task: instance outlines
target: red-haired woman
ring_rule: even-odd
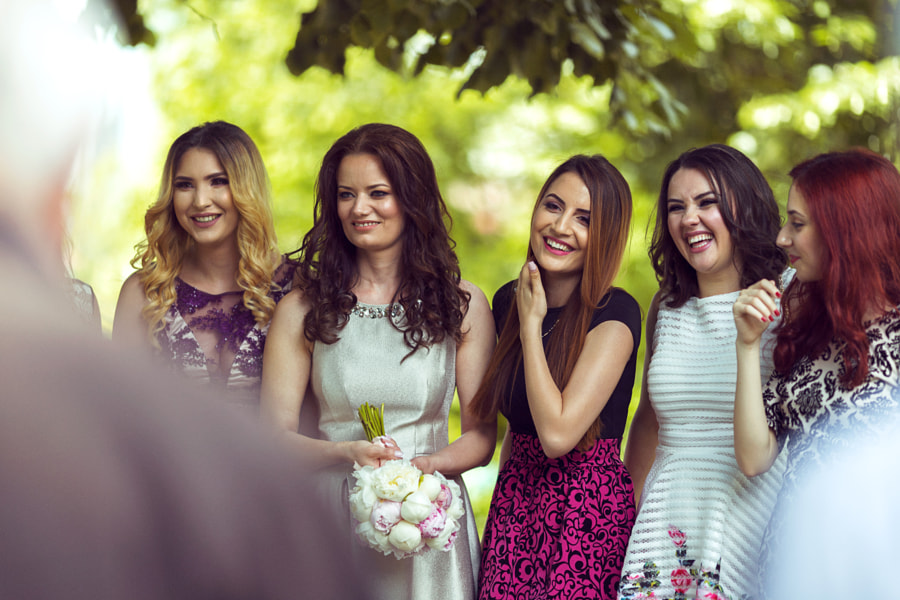
[[[775,371],[763,390],[758,379],[758,345],[762,332],[779,312],[779,290],[771,280],[762,280],[742,292],[732,308],[738,332],[737,342],[738,374],[735,407],[735,452],[740,469],[750,477],[767,471],[782,445],[787,444],[788,460],[783,486],[763,546],[762,577],[767,573],[766,559],[778,541],[780,515],[790,507],[799,486],[829,455],[870,436],[899,409],[895,389],[900,375],[900,175],[889,161],[865,149],[819,155],[796,166],[790,173],[793,179],[787,206],[788,221],[779,233],[778,242],[786,250],[797,274],[780,299],[785,314],[776,330]]]
[[[362,403],[384,404],[385,430],[411,462],[427,474],[436,471],[455,479],[464,491],[460,473],[490,461],[496,441],[496,420],[476,420],[467,410],[482,378],[495,343],[488,300],[476,286],[462,279],[447,225],[449,216],[439,190],[433,165],[422,143],[408,131],[389,124],[368,124],[350,131],[335,142],[325,156],[318,176],[314,223],[302,244],[298,289],[287,295],[276,309],[265,350],[262,389],[262,412],[287,433],[288,441],[298,460],[322,469],[317,474],[325,495],[339,509],[350,543],[350,515],[347,486],[354,463],[365,466],[396,458],[399,450],[367,442],[357,411]],[[466,510],[455,542],[448,552],[430,551],[400,561],[354,543],[360,562],[373,563],[372,598],[465,600],[474,597],[479,548],[476,526],[468,500],[464,495]],[[316,438],[297,433],[300,410],[309,384],[319,413]],[[448,416],[455,390],[458,394],[462,415],[461,436],[448,445]]]
[[[632,481],[618,456],[635,374],[641,319],[638,303],[623,290],[612,287],[626,247],[632,209],[630,190],[622,175],[602,156],[576,156],[567,160],[552,173],[539,194],[533,212],[527,262],[516,281],[504,285],[494,297],[494,318],[500,333],[499,344],[472,408],[484,420],[501,411],[510,423],[501,451],[501,466],[484,534],[479,589],[480,598],[614,598],[627,542],[635,517]]]

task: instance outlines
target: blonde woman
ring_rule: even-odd
[[[276,304],[292,285],[295,265],[278,253],[271,212],[268,179],[259,151],[248,135],[237,126],[219,120],[198,126],[181,135],[171,146],[164,167],[158,200],[145,213],[146,239],[136,246],[136,257],[130,262],[137,270],[123,284],[115,313],[113,339],[129,345],[148,348],[190,379],[220,389],[227,402],[246,406],[255,411],[258,406],[263,350],[269,323]]]

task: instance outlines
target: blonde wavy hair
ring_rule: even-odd
[[[158,198],[145,214],[146,239],[134,246],[136,253],[130,264],[138,271],[148,303],[142,308],[142,315],[148,326],[148,335],[152,344],[158,348],[157,334],[165,327],[165,316],[176,299],[175,279],[181,271],[184,257],[195,243],[177,221],[173,210],[174,178],[182,156],[191,148],[202,148],[214,154],[228,176],[233,202],[240,216],[237,231],[239,254],[237,282],[243,292],[243,303],[261,326],[269,323],[276,304],[268,295],[272,289],[272,279],[280,261],[271,208],[269,180],[259,151],[249,136],[239,127],[223,121],[214,121],[195,127],[178,137],[170,147],[164,166]]]

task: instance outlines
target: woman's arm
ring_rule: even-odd
[[[316,439],[297,433],[302,405],[309,380],[312,361],[312,344],[304,337],[303,326],[308,306],[299,290],[294,290],[284,297],[277,306],[268,332],[263,359],[263,370],[261,390],[261,415],[278,429],[284,431],[287,444],[305,465],[316,468],[342,463],[378,466],[380,460],[399,458],[395,449],[383,447],[364,440],[348,442],[334,442]]]
[[[468,281],[461,281],[461,287],[470,294],[469,306],[462,325],[464,334],[462,342],[458,344],[456,355],[456,378],[461,420],[461,436],[448,446],[431,455],[416,458],[412,462],[426,473],[431,473],[436,470],[447,476],[455,476],[472,468],[489,463],[496,445],[497,425],[496,417],[484,422],[471,414],[470,405],[481,383],[496,342],[495,328],[489,304],[482,291]]]
[[[776,298],[781,295],[773,281],[762,280],[741,292],[733,307],[733,313],[738,334],[736,339],[737,373],[734,412],[734,434],[735,454],[739,468],[746,476],[754,476],[766,472],[772,465],[777,457],[779,448],[773,431],[769,428],[762,396],[759,355],[761,335],[777,315]]]
[[[624,461],[633,481],[635,501],[639,502],[647,475],[655,459],[659,428],[655,411],[649,399],[648,384],[648,373],[653,350],[653,342],[660,298],[658,292],[651,301],[646,320],[645,351],[640,399],[629,429],[628,443],[625,448]]]
[[[112,335],[112,340],[132,348],[145,350],[151,347],[148,335],[148,325],[142,315],[142,309],[148,302],[139,275],[136,271],[130,275],[122,285],[116,305]]]
[[[520,336],[522,341],[526,390],[529,406],[542,447],[548,457],[555,458],[566,454],[576,446],[603,409],[618,383],[630,357],[634,344],[631,330],[621,321],[608,321],[600,324],[587,334],[583,348],[566,387],[561,391],[554,382],[548,366],[541,338],[541,324],[546,311],[546,301],[538,269],[530,263],[523,268],[519,279],[517,299],[521,321]]]

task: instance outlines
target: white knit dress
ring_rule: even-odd
[[[648,376],[649,397],[659,423],[659,439],[655,461],[647,477],[624,564],[619,597],[628,599],[649,598],[689,598],[738,599],[756,595],[759,549],[781,482],[785,459],[783,452],[768,473],[748,479],[738,469],[733,448],[733,410],[736,375],[735,328],[731,308],[739,292],[704,298],[693,297],[683,306],[673,310],[660,303]],[[762,383],[766,381],[772,369],[773,326],[768,327],[761,345]]]

